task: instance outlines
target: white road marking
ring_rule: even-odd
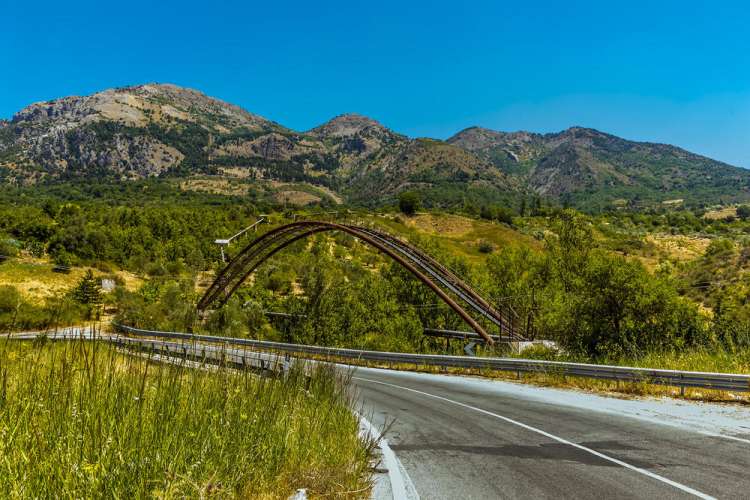
[[[484,414],[496,418],[559,442],[581,450],[603,459],[644,475],[674,487],[682,491],[702,499],[711,500],[716,499],[714,497],[644,469],[640,468],[582,445],[570,441],[552,434],[540,429],[492,412],[443,397],[414,389],[384,382],[358,377],[353,377],[353,379],[392,387],[440,400]]]
[[[377,442],[382,454],[383,463],[388,471],[388,476],[391,488],[392,496],[394,500],[419,500],[419,496],[414,485],[405,469],[390,447],[387,441],[375,427],[363,416],[355,412],[359,418],[362,425],[371,438]]]

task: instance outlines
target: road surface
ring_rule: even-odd
[[[421,499],[520,498],[592,498],[750,498],[750,408],[673,401],[627,401],[588,394],[464,377],[361,368],[351,368],[358,412],[379,430],[386,429],[385,438]],[[248,362],[274,363],[281,359],[272,354],[254,353]],[[72,328],[58,334],[58,338],[91,337],[88,331]],[[249,351],[197,345],[191,348],[244,355]],[[147,341],[172,347],[182,353],[181,342]],[[37,334],[27,333],[14,338],[34,338]]]
[[[634,417],[572,406],[570,402],[558,403],[554,397],[538,397],[546,390],[530,387],[535,397],[525,397],[523,386],[504,382],[476,383],[461,377],[358,368],[353,375],[361,411],[379,430],[391,424],[385,436],[422,499],[437,498],[583,498],[599,499],[622,498],[750,498],[750,435],[725,437],[673,424],[667,425]],[[748,434],[750,430],[750,411],[739,408],[748,418]],[[678,414],[680,405],[693,403],[670,403]]]

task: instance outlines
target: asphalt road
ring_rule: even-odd
[[[421,498],[467,499],[472,498],[592,498],[750,498],[750,442],[723,438],[626,416],[587,410],[522,396],[516,391],[503,391],[503,384],[467,384],[458,377],[359,368],[352,374],[362,412],[379,430],[391,424],[385,436],[410,477]]]
[[[378,429],[388,428],[385,436],[421,498],[469,499],[474,498],[574,498],[578,499],[643,498],[750,498],[750,435],[735,439],[708,434],[703,430],[664,424],[627,415],[592,409],[591,403],[579,408],[567,401],[537,397],[541,389],[515,385],[512,391],[506,382],[471,383],[466,378],[355,367],[352,373],[354,389],[358,399],[358,411]],[[80,336],[82,332],[74,328],[58,333],[59,338]],[[276,360],[272,354],[256,354],[259,359]],[[33,338],[36,334],[24,334],[14,338]],[[181,344],[155,341],[174,346],[181,351]],[[748,415],[747,428],[750,432],[750,412],[742,413]],[[205,348],[221,351],[220,347]]]

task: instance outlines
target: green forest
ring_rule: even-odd
[[[253,195],[221,196],[180,191],[167,182],[148,181],[143,183],[88,185],[65,184],[36,189],[36,196],[15,187],[0,192],[0,323],[2,331],[50,328],[105,318],[144,328],[203,331],[215,334],[372,349],[408,351],[444,351],[444,343],[424,338],[422,328],[467,329],[459,317],[404,269],[349,235],[326,233],[298,242],[259,268],[226,305],[201,321],[196,316],[195,303],[222,265],[215,239],[228,237],[256,220],[258,214],[270,214],[271,223],[261,226],[260,232],[299,216],[347,220],[379,228],[405,238],[465,277],[500,309],[512,315],[515,329],[526,338],[554,340],[561,349],[554,353],[540,348],[526,355],[593,361],[639,360],[656,354],[675,355],[691,351],[730,355],[735,369],[747,366],[750,350],[750,291],[745,273],[750,266],[750,225],[746,206],[720,217],[680,208],[634,212],[615,210],[593,216],[531,198],[514,205],[480,205],[470,200],[449,211],[427,208],[418,193],[403,195],[397,204],[374,209],[338,206],[335,214],[326,205],[293,211]],[[29,260],[62,270],[80,269],[82,274],[65,288],[43,297],[29,297],[14,284],[13,271]],[[452,240],[417,228],[414,222],[427,219],[468,224],[483,236],[464,241],[458,236]],[[686,259],[657,243],[673,240],[700,247]],[[248,233],[228,248],[230,256],[247,244],[256,233]],[[110,294],[96,288],[100,277],[118,284]],[[124,286],[122,272],[134,277],[135,285]],[[267,311],[288,313],[286,320],[267,316]]]

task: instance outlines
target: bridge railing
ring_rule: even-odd
[[[145,330],[114,324],[115,331],[125,334],[153,338],[180,339],[184,341],[217,343],[243,346],[295,355],[301,357],[323,358],[334,362],[375,362],[380,363],[503,371],[581,377],[604,380],[655,384],[679,387],[683,390],[687,387],[726,391],[750,392],[750,375],[685,371],[605,365],[508,358],[456,356],[384,352],[314,346],[183,333]]]

